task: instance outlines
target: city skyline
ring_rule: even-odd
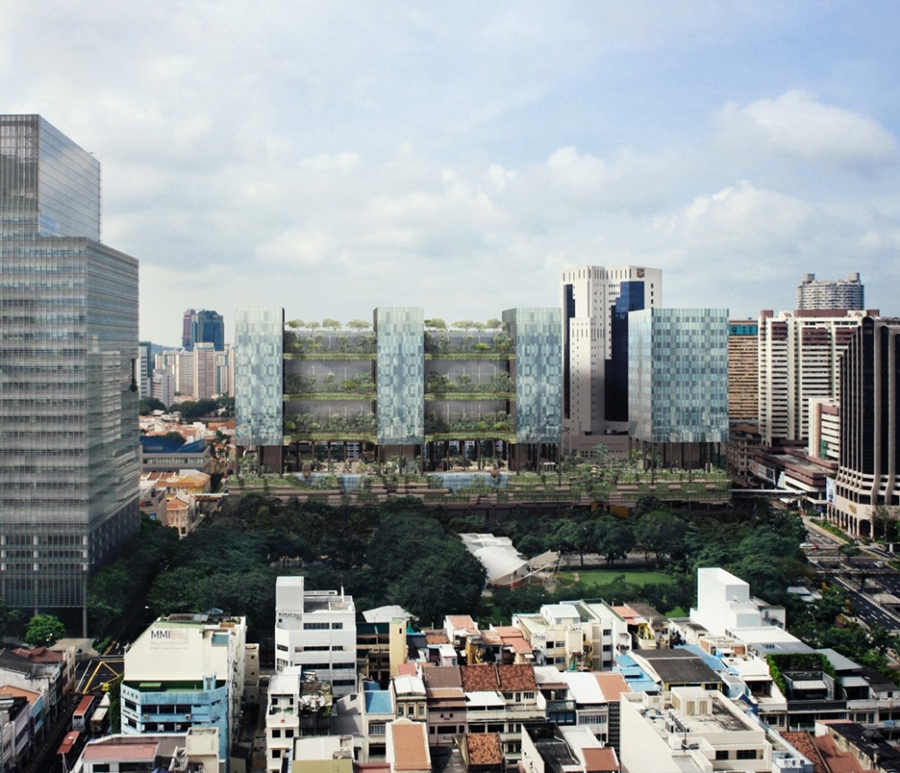
[[[899,63],[891,33],[900,11],[888,2],[711,7],[699,3],[619,9],[584,3],[421,8],[403,3],[253,9],[230,1],[214,7],[163,2],[151,9],[118,5],[11,7],[0,11],[5,113],[39,113],[103,161],[105,204],[102,238],[141,259],[141,339],[176,345],[184,308],[217,308],[226,320],[226,341],[233,341],[235,309],[242,305],[281,305],[309,319],[349,319],[377,306],[418,305],[448,320],[487,317],[494,308],[555,305],[560,271],[580,265],[648,265],[665,272],[667,307],[728,307],[734,319],[793,308],[795,286],[806,273],[833,280],[857,270],[868,287],[866,305],[895,315],[900,215],[896,174],[900,115],[891,78]]]

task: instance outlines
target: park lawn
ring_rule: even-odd
[[[642,585],[649,584],[667,585],[676,582],[675,578],[662,572],[650,571],[624,571],[612,569],[614,570],[591,570],[578,572],[579,580],[587,587],[602,586],[611,583],[617,576],[624,576],[625,581],[630,584]],[[559,572],[559,578],[565,582],[573,582],[575,578],[574,572]]]

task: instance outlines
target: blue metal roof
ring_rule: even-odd
[[[393,714],[393,709],[391,701],[390,691],[386,690],[371,690],[364,692],[366,713]]]

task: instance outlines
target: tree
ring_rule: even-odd
[[[21,631],[24,624],[23,614],[22,610],[9,607],[3,599],[0,599],[0,639],[7,638],[17,638]]]
[[[287,322],[287,326],[293,329],[297,329],[305,326],[304,320],[300,319],[294,319]]]
[[[148,415],[157,410],[165,411],[166,407],[159,399],[152,397],[145,397],[141,399],[139,410],[140,415]]]
[[[325,318],[322,322],[322,327],[332,330],[337,330],[342,327],[342,323],[336,319],[330,318]]]
[[[452,323],[452,327],[464,330],[469,330],[474,329],[475,324],[473,320],[467,319],[462,320],[458,321]]]
[[[175,442],[178,442],[179,445],[183,445],[186,441],[182,435],[176,431],[170,431],[165,434],[165,437]]]
[[[685,534],[685,522],[671,512],[660,510],[645,513],[639,519],[635,527],[634,534],[636,540],[643,550],[647,559],[652,552],[655,556],[657,563],[661,563],[663,556],[679,553],[683,550],[683,542]]]
[[[485,327],[488,329],[497,329],[502,328],[503,324],[501,320],[496,318],[489,318],[485,323]]]
[[[347,325],[348,328],[359,331],[366,330],[372,327],[372,323],[359,319],[355,319],[348,322]]]
[[[424,325],[426,328],[438,330],[447,330],[447,323],[443,319],[439,318],[433,318],[431,319],[424,320]]]
[[[28,623],[23,641],[32,646],[51,646],[59,639],[65,636],[66,631],[62,622],[53,615],[46,614],[33,617]]]
[[[627,520],[610,516],[606,516],[600,520],[595,531],[597,541],[596,546],[599,553],[604,557],[608,564],[612,564],[616,560],[625,559],[630,551],[634,549],[636,542],[632,525]]]

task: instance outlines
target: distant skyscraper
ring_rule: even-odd
[[[182,348],[186,350],[191,350],[193,345],[193,320],[195,312],[195,309],[189,309],[184,312],[182,322]]]
[[[860,310],[864,309],[864,288],[861,283],[859,273],[850,273],[846,280],[816,280],[814,274],[806,274],[797,289],[796,296],[796,308],[801,310],[818,309],[837,309]]]
[[[827,489],[829,518],[852,534],[870,538],[873,534],[872,526],[879,509],[888,517],[896,518],[900,504],[900,410],[898,400],[900,393],[900,319],[877,319],[869,317],[861,321],[847,347],[840,364],[840,467],[834,486]]]
[[[141,341],[139,345],[139,358],[138,377],[139,395],[141,399],[149,397],[152,397],[153,369],[152,343],[148,341]]]
[[[0,424],[0,596],[8,605],[32,609],[81,608],[83,627],[87,635],[86,594],[88,577],[138,528],[138,260],[100,244],[100,167],[97,160],[37,115],[0,115]]]
[[[212,343],[216,351],[224,351],[224,323],[222,315],[214,311],[208,310],[187,310],[184,315],[183,326],[183,348],[188,351],[192,351],[195,345],[199,343]]]
[[[563,446],[566,451],[588,451],[599,442],[610,443],[616,438],[605,433],[623,433],[621,451],[627,450],[628,394],[628,366],[629,312],[647,308],[659,308],[662,303],[661,270],[632,266],[620,267],[582,266],[562,272],[563,341]]]
[[[663,463],[674,463],[684,467],[711,461],[718,449],[709,447],[726,441],[728,436],[728,311],[724,309],[647,309],[630,313],[629,321],[629,429],[633,438],[648,447],[654,447]]]

